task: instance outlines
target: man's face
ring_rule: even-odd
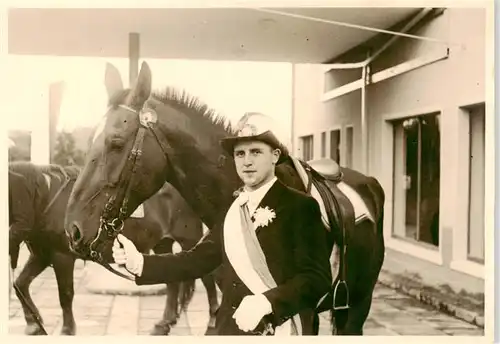
[[[250,190],[255,190],[273,178],[275,170],[275,165],[279,159],[280,151],[279,149],[274,149],[267,144],[259,141],[249,141],[236,144],[234,148],[234,157],[237,173],[245,185]]]

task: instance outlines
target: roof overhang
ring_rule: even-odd
[[[323,63],[373,37],[377,32],[259,11],[248,8],[164,8],[160,9],[148,8],[113,9],[93,8],[82,9],[68,8],[64,9],[48,8],[39,9],[11,8],[8,12],[8,53],[16,55],[38,55],[125,58],[129,56],[129,32],[140,33],[140,58],[266,61],[305,63]],[[418,8],[395,8],[381,7],[361,8],[328,7],[324,8],[272,8],[280,11],[333,21],[337,21],[383,29],[387,29],[418,11]]]

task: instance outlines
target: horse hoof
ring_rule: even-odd
[[[154,327],[150,333],[150,335],[155,336],[167,336],[169,333],[171,328],[170,325],[166,324],[155,324]]]
[[[209,321],[207,325],[207,328],[215,328],[216,318],[214,317],[210,317]]]
[[[63,335],[72,336],[76,335],[76,330],[75,328],[67,327],[63,327],[60,334]]]
[[[25,334],[31,336],[43,335],[45,334],[43,330],[38,325],[34,324],[30,324],[26,326],[25,330]]]
[[[216,335],[215,327],[207,327],[207,329],[205,333],[205,337],[206,336]]]

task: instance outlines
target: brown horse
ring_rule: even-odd
[[[73,335],[77,332],[72,307],[74,295],[73,275],[75,261],[78,257],[70,250],[63,226],[65,212],[70,194],[80,170],[76,167],[63,167],[56,165],[37,165],[27,162],[11,162],[9,166],[9,189],[10,221],[20,238],[17,242],[24,241],[29,249],[30,257],[15,281],[17,297],[25,300],[27,304],[22,303],[27,326],[25,332],[29,335],[44,334],[35,317],[42,318],[29,293],[29,287],[33,280],[49,266],[54,268],[58,286],[60,303],[63,314],[62,335]],[[160,191],[144,202],[144,217],[127,219],[124,226],[124,234],[133,241],[141,252],[172,253],[172,244],[177,241],[183,249],[188,249],[196,244],[203,235],[202,224],[175,189],[170,184],[165,184]],[[194,288],[194,280],[176,284],[168,284],[165,309],[162,318],[151,331],[153,335],[168,335],[171,326],[175,324],[181,311],[187,306],[193,294]],[[201,279],[207,291],[211,317],[209,329],[213,326],[214,315],[218,307],[217,295],[213,275],[207,275]],[[17,266],[17,257],[18,247],[10,247],[13,265]],[[111,249],[107,246],[104,250],[105,262],[111,262]]]
[[[137,80],[132,89],[124,90],[121,86],[121,78],[116,68],[108,65],[106,76],[106,85],[109,97],[109,107],[104,119],[103,131],[96,137],[89,150],[83,171],[75,184],[66,215],[65,228],[70,238],[72,249],[85,257],[98,256],[102,244],[116,236],[117,225],[134,211],[136,207],[153,194],[167,181],[173,185],[207,226],[213,230],[219,230],[214,225],[222,220],[233,199],[233,192],[241,186],[232,159],[219,145],[220,139],[236,134],[225,124],[226,120],[195,98],[168,88],[163,92],[151,94],[151,72],[147,64],[143,63]],[[359,221],[343,235],[341,228],[330,221],[329,248],[333,250],[336,245],[349,248],[341,251],[347,270],[341,270],[348,287],[348,308],[334,307],[332,303],[326,308],[334,311],[336,334],[361,334],[371,305],[373,291],[384,259],[383,217],[384,191],[376,179],[342,167],[343,182],[361,201],[367,209],[367,217],[358,217]],[[277,166],[277,177],[287,185],[306,192],[298,169],[291,159]]]

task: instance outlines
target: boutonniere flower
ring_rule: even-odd
[[[256,209],[253,215],[254,220],[254,224],[257,228],[261,226],[264,227],[271,223],[276,216],[274,210],[266,206],[265,208],[260,207]]]

